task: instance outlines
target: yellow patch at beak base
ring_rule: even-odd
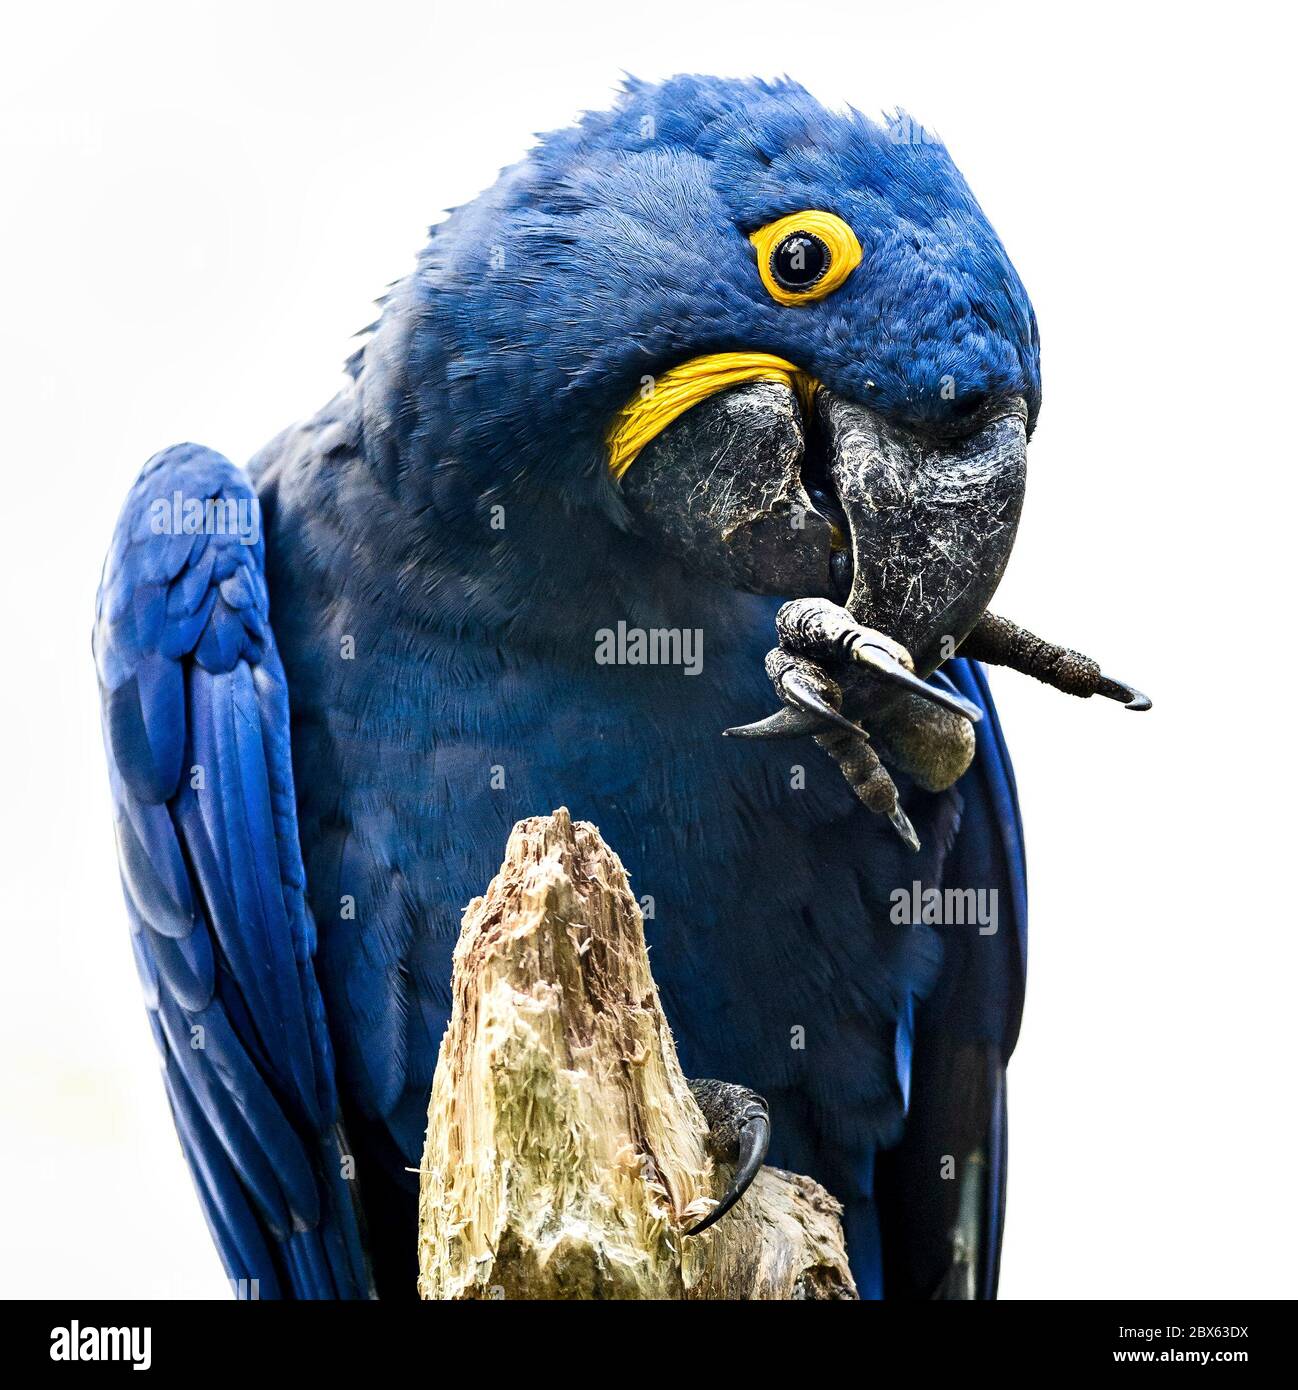
[[[809,406],[817,384],[814,379],[791,362],[771,354],[756,352],[724,352],[697,357],[677,366],[651,382],[616,415],[607,436],[608,466],[614,480],[619,482],[644,447],[686,411],[720,391],[754,380],[780,382],[797,392],[805,408]]]

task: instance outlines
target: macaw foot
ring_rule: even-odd
[[[905,648],[880,632],[858,624],[847,610],[825,599],[801,599],[782,605],[776,620],[780,644],[766,657],[766,670],[785,707],[757,723],[724,730],[727,736],[746,738],[788,738],[812,734],[820,747],[834,759],[856,796],[872,811],[886,816],[910,849],[919,850],[919,840],[899,801],[896,785],[869,741],[869,733],[842,713],[845,683],[851,695],[870,703],[871,685],[895,697],[900,693],[904,709],[936,705],[929,738],[906,741],[894,716],[894,736],[884,735],[906,770],[926,786],[948,785],[947,768],[957,764],[964,771],[968,724],[981,718],[981,710],[958,695],[930,685],[914,674],[913,661]]]
[[[764,1162],[770,1140],[770,1125],[767,1104],[761,1096],[744,1086],[708,1079],[689,1080],[689,1087],[709,1127],[708,1149],[717,1161],[734,1169],[721,1199],[704,1218],[685,1233],[690,1236],[697,1235],[715,1223],[735,1205],[750,1185]]]
[[[986,612],[960,646],[960,655],[1019,671],[1065,692],[1083,698],[1097,695],[1120,702],[1127,708],[1140,713],[1152,708],[1152,701],[1132,686],[1103,674],[1097,661],[1075,650],[1045,641],[1007,619]]]
[[[780,657],[799,657],[832,669],[837,667],[850,682],[862,675],[867,683],[904,691],[976,722],[982,716],[979,708],[958,695],[930,685],[915,674],[913,659],[903,646],[881,632],[858,624],[847,609],[824,598],[792,600],[781,607],[775,619],[780,646],[767,657],[767,671],[785,698],[790,698],[778,679],[781,666]]]

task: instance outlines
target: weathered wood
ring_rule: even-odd
[[[421,1171],[418,1290],[423,1298],[505,1298],[766,1299],[854,1297],[835,1201],[812,1180],[765,1167],[737,1208],[696,1239],[682,1236],[723,1191],[725,1174],[708,1157],[705,1122],[687,1087],[649,968],[641,916],[620,861],[589,823],[576,822],[563,809],[516,825],[500,871],[484,895],[468,905],[455,955],[452,1017],[440,1049]]]

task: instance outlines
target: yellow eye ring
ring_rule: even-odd
[[[817,210],[807,210],[784,216],[752,233],[748,238],[756,249],[759,274],[767,291],[776,302],[788,306],[803,304],[823,298],[839,288],[862,260],[863,254],[859,241],[847,223],[833,213]]]

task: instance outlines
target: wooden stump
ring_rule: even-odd
[[[845,1255],[837,1201],[810,1179],[764,1167],[739,1205],[707,1232],[691,1239],[682,1234],[723,1192],[726,1173],[709,1158],[704,1121],[682,1074],[649,967],[640,912],[621,863],[590,823],[576,822],[562,809],[515,826],[500,870],[484,895],[468,904],[455,954],[452,1017],[441,1047],[431,1096],[420,1183],[419,1288],[422,1298],[775,1299],[856,1297]]]

